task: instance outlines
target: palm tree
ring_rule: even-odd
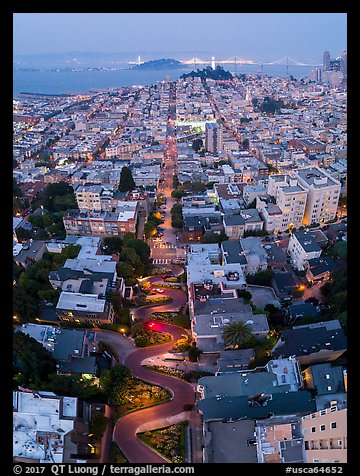
[[[226,346],[230,346],[236,349],[240,346],[249,342],[254,337],[251,329],[250,325],[240,321],[236,322],[233,322],[223,327],[222,336],[223,340]]]

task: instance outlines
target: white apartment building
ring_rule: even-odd
[[[301,232],[297,231],[291,235],[289,242],[287,251],[290,255],[294,265],[298,270],[304,270],[307,262],[310,259],[317,258],[321,256],[322,250],[314,238],[309,232],[303,231]]]
[[[256,208],[258,211],[260,216],[264,222],[264,229],[271,233],[278,233],[283,231],[282,225],[282,221],[283,213],[279,206],[274,203],[274,198],[267,195],[256,196]]]
[[[299,185],[308,191],[303,222],[304,225],[309,225],[313,223],[322,223],[334,219],[336,215],[341,187],[341,183],[325,171],[318,167],[301,169],[294,172],[294,177],[296,177]]]
[[[283,231],[292,228],[299,228],[303,223],[303,219],[305,211],[307,197],[308,193],[305,188],[299,185],[297,179],[286,174],[284,175],[270,175],[268,183],[268,194],[276,198],[276,204],[282,212],[281,219],[281,223],[279,223],[279,231]]]
[[[132,169],[132,173],[133,177],[136,187],[140,187],[141,186],[145,187],[152,186],[158,187],[160,176],[160,165],[144,165],[143,167],[137,168]]]
[[[101,206],[100,199],[103,189],[102,185],[78,185],[75,189],[75,193],[78,206],[80,210],[85,209],[97,211],[101,211]]]
[[[13,396],[13,459],[18,462],[47,463],[86,462],[86,460],[70,459],[70,452],[77,454],[77,445],[71,442],[71,434],[75,432],[78,425],[78,399],[74,397],[58,396],[51,392],[24,392],[14,391]]]

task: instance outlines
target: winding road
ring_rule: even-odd
[[[132,412],[120,418],[115,425],[113,438],[130,463],[167,463],[165,459],[139,440],[135,434],[141,431],[158,428],[170,425],[176,422],[188,419],[188,412],[184,409],[184,405],[195,403],[195,393],[192,385],[183,380],[144,368],[141,364],[143,360],[167,353],[172,350],[174,342],[182,337],[186,330],[173,325],[161,322],[154,322],[152,329],[156,331],[171,333],[172,340],[166,343],[146,348],[136,348],[127,337],[108,331],[99,331],[99,338],[112,346],[119,356],[121,362],[131,370],[133,376],[149,383],[159,386],[168,390],[172,396],[171,400],[165,403]],[[176,311],[188,301],[184,292],[180,290],[165,289],[165,294],[172,297],[172,302],[151,306],[144,306],[134,310],[134,317],[141,320],[145,320],[154,312]],[[152,282],[164,282],[159,276],[150,278]]]

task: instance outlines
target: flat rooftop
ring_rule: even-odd
[[[246,421],[226,422],[208,422],[205,427],[205,452],[207,463],[258,463],[257,459],[256,446],[247,446],[247,439],[254,439],[254,433],[255,425],[253,420],[244,420]]]
[[[63,291],[60,295],[56,308],[57,309],[84,311],[97,312],[104,312],[106,303],[105,299],[100,299],[95,295],[88,294],[74,293]]]
[[[194,304],[195,322],[193,329],[199,337],[202,335],[213,336],[219,335],[227,324],[240,321],[249,324],[254,333],[261,332],[267,332],[269,329],[267,318],[265,314],[259,314],[253,315],[250,305],[245,305],[242,298],[235,298],[229,299],[218,296],[214,297],[210,297],[207,301],[203,302],[196,300]]]
[[[297,175],[309,185],[315,188],[321,188],[336,185],[340,185],[340,182],[336,180],[332,177],[324,172],[319,168],[307,168],[303,169],[298,169],[296,172]]]
[[[77,415],[77,398],[71,397],[60,397],[51,392],[19,392],[13,392],[13,457],[26,458],[41,462],[52,462],[59,463],[63,461],[64,438],[73,428],[75,419]]]

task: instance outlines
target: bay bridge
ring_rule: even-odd
[[[262,61],[246,60],[241,58],[237,56],[233,56],[227,59],[216,59],[214,56],[209,59],[203,59],[196,57],[186,60],[179,60],[182,64],[195,67],[204,65],[211,65],[214,70],[216,65],[235,65],[235,69],[237,65],[255,65],[259,66],[262,72],[264,66],[273,66],[280,65],[286,66],[287,70],[289,66],[310,67],[319,67],[323,64],[307,63],[296,60],[288,56],[281,58],[277,60],[269,61]],[[139,55],[136,61],[129,61],[128,64],[133,64],[139,65],[144,63]]]

